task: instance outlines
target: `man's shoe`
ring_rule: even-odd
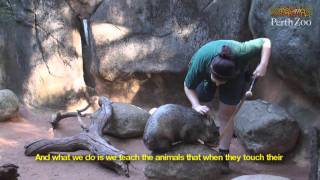
[[[222,164],[223,162],[222,174],[229,174],[231,173],[231,169],[229,167],[229,161],[227,161],[225,156],[228,154],[229,154],[229,150],[227,150],[219,149],[219,153],[222,157],[223,156]]]

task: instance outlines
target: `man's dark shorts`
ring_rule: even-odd
[[[245,92],[246,84],[245,73],[240,73],[237,77],[226,82],[226,83],[219,86],[219,100],[225,104],[230,105],[237,105],[240,101]],[[197,86],[196,91],[196,93],[201,103],[202,102],[208,102],[212,100],[214,98],[215,92],[217,88],[214,83],[203,81]]]

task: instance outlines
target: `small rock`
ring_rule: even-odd
[[[261,153],[265,154],[269,153],[274,154],[281,153],[285,153],[293,149],[297,141],[299,134],[300,130],[296,121],[293,120],[284,109],[279,106],[260,100],[256,100],[252,101],[247,101],[245,102],[236,116],[235,128],[235,132],[238,138],[248,151],[254,153]]]
[[[19,102],[18,98],[11,90],[7,89],[2,89],[4,90],[0,90],[0,122],[3,121],[4,121],[14,116],[15,116],[19,109]]]
[[[103,130],[103,133],[113,136],[121,138],[130,138],[142,136],[144,131],[145,125],[150,115],[148,112],[136,106],[130,104],[120,103],[112,103],[113,110],[113,114],[111,119],[110,120],[106,125]]]
[[[283,177],[270,175],[262,174],[257,174],[255,175],[245,175],[234,178],[231,180],[290,180],[290,179]]]

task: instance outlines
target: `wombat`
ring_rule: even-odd
[[[154,152],[165,152],[170,150],[174,144],[182,141],[189,144],[200,142],[204,142],[204,144],[211,145],[218,145],[219,134],[218,129],[214,123],[213,120],[204,116],[192,109],[180,105],[172,104],[167,104],[159,107],[149,118],[147,122],[144,130],[143,141],[146,147],[150,150]]]

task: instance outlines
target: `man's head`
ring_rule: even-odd
[[[228,80],[233,78],[236,74],[236,66],[235,62],[231,59],[231,49],[227,46],[224,45],[221,50],[221,51],[218,56],[214,57],[213,61],[212,61],[210,66],[211,80],[218,86],[227,82]]]

